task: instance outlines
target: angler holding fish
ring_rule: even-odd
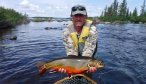
[[[67,54],[67,56],[82,56],[91,57],[95,58],[94,57],[97,52],[97,32],[98,34],[97,30],[92,21],[87,19],[87,12],[85,7],[81,5],[77,5],[73,7],[72,8],[71,12],[72,22],[68,27],[64,29],[63,34],[63,42],[65,46]],[[95,72],[97,68],[95,67],[90,67],[88,71],[89,72]],[[63,69],[58,70],[62,72],[66,71]]]
[[[64,73],[67,73],[70,78],[71,75],[78,74],[91,73],[95,72],[98,68],[100,68],[104,67],[101,60],[97,60],[94,58],[96,53],[97,53],[97,30],[95,26],[93,24],[91,20],[87,20],[87,13],[85,7],[81,5],[77,5],[73,7],[72,6],[71,15],[72,19],[72,23],[69,24],[63,31],[63,44],[65,45],[67,57],[66,57],[55,59],[44,64],[43,65],[39,70],[39,73],[42,74],[46,72],[46,70],[57,71]]]

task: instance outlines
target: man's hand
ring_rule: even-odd
[[[92,73],[96,71],[98,69],[95,67],[90,67],[87,71],[87,73]]]
[[[66,73],[66,69],[62,68],[60,68],[59,67],[58,72],[65,73]]]

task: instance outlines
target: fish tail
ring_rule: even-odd
[[[39,71],[39,75],[43,75],[46,71],[47,70],[43,62],[41,62],[37,63],[36,67],[37,66]]]
[[[40,69],[39,67],[39,75],[43,75],[47,70],[43,65]]]

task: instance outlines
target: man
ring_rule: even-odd
[[[67,56],[83,56],[94,57],[94,56],[97,51],[97,31],[95,26],[93,26],[92,21],[88,20],[87,19],[87,13],[85,7],[81,5],[75,5],[77,6],[72,7],[71,14],[72,19],[72,23],[71,24],[70,23],[68,27],[64,29],[63,34],[63,42],[65,46],[67,54]],[[94,67],[90,67],[88,71],[89,72],[95,72],[96,70],[96,68]],[[65,72],[67,71],[63,69],[59,69],[60,72]]]

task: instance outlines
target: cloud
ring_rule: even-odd
[[[27,0],[23,0],[20,4],[21,7],[27,11],[27,10],[30,11],[41,13],[44,13],[44,10],[41,10],[39,6],[40,5],[36,5],[31,3]]]
[[[29,4],[28,0],[24,0],[19,4],[23,7],[26,8],[30,8],[30,2]]]

